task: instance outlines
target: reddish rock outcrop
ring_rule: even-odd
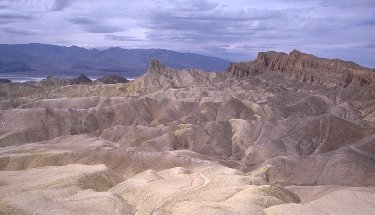
[[[245,77],[257,74],[261,72],[277,72],[289,78],[300,80],[300,81],[329,86],[333,86],[346,87],[350,85],[359,86],[369,85],[375,83],[375,73],[373,70],[361,66],[352,62],[349,62],[336,59],[331,59],[319,58],[312,55],[303,53],[297,50],[294,50],[289,54],[278,52],[260,52],[256,60],[251,62],[244,62],[237,64],[231,64],[227,70],[227,77]]]

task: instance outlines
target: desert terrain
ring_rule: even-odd
[[[320,58],[294,50],[290,53],[266,52],[259,53],[255,61],[230,64],[226,72],[209,72],[193,69],[179,70],[167,67],[155,59],[151,62],[146,73],[132,82],[113,76],[92,82],[84,76],[67,80],[51,77],[41,81],[18,83],[3,81],[0,86],[0,214],[269,214],[375,214],[375,71],[350,62]]]

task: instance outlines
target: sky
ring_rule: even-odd
[[[375,0],[232,0],[228,1],[220,0],[114,0],[0,0],[0,43],[7,44],[42,43],[68,46],[75,45],[87,48],[97,48],[102,49],[110,47],[137,48],[161,48],[184,52],[190,52],[219,57],[234,61],[242,61],[253,60],[260,51],[276,51],[289,52],[295,49],[322,57],[337,58],[353,61],[368,67],[375,68]]]

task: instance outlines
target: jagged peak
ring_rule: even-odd
[[[288,54],[290,55],[299,55],[304,54],[302,52],[296,49],[295,49]]]
[[[82,81],[89,82],[93,81],[85,75],[84,74],[80,74],[81,75],[76,78],[77,79],[78,79]]]
[[[152,59],[151,63],[150,61],[149,69],[147,69],[151,72],[158,72],[162,70],[165,70],[166,68],[166,66],[158,61],[157,59]]]
[[[87,76],[81,73],[78,77],[78,78],[82,78],[89,79]]]

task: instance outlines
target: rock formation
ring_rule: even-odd
[[[125,78],[121,76],[117,75],[107,75],[109,76],[104,76],[94,81],[97,82],[105,84],[109,84],[126,83],[130,81]]]
[[[273,214],[375,214],[374,200],[375,172],[375,92],[373,71],[345,61],[322,59],[294,51],[288,55],[274,52],[260,53],[256,61],[230,65],[226,73],[211,73],[190,69],[179,70],[167,67],[156,60],[152,61],[147,72],[139,78],[131,82],[108,84],[56,84],[48,86],[40,84],[0,83],[0,213],[50,213],[73,214],[85,213],[106,214]]]
[[[321,84],[329,86],[333,86],[346,87],[350,85],[359,86],[369,85],[375,83],[375,72],[370,69],[362,67],[352,62],[345,62],[347,61],[318,58],[312,55],[302,53],[298,50],[294,50],[288,54],[273,52],[263,52],[259,53],[257,59],[253,62],[246,62],[238,64],[231,64],[227,71],[229,77],[245,77],[254,75],[258,73],[267,72],[277,72],[287,77],[296,79],[302,82],[307,82],[317,84]]]

